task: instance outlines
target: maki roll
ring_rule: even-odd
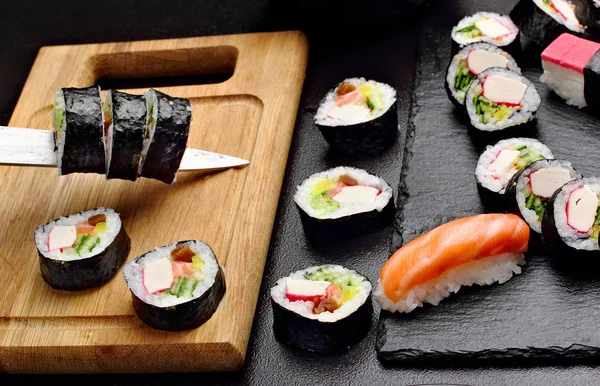
[[[465,107],[472,126],[479,130],[488,132],[501,130],[511,127],[523,125],[533,120],[541,102],[541,98],[534,85],[526,78],[517,73],[504,68],[493,67],[481,72],[473,81],[466,93],[465,100]]]
[[[104,121],[106,137],[106,175],[107,179],[116,178],[133,181],[137,179],[143,143],[146,130],[146,115],[147,111],[145,97],[109,90],[105,100],[104,109]]]
[[[215,254],[207,244],[198,240],[190,240],[173,243],[148,252],[127,263],[124,269],[124,277],[132,294],[134,310],[139,318],[152,328],[161,330],[178,331],[197,328],[211,318],[218,307],[226,291],[225,281],[222,269],[218,264]]]
[[[519,33],[519,29],[509,16],[488,12],[480,12],[470,16],[466,17],[459,21],[457,25],[452,29],[451,34],[453,41],[454,53],[459,48],[461,48],[472,43],[483,42],[506,48],[514,44]]]
[[[392,189],[384,180],[361,169],[341,166],[315,174],[306,179],[297,189],[294,199],[299,210],[302,223],[307,238],[311,241],[317,243],[334,241],[357,236],[382,228],[393,220],[395,212]]]
[[[597,259],[600,255],[600,248],[598,242],[598,237],[600,233],[600,213],[599,208],[600,178],[593,177],[573,180],[567,183],[554,193],[547,204],[542,221],[542,236],[545,246],[556,255],[568,257],[574,254],[583,257],[591,257]]]
[[[186,147],[189,133],[192,114],[192,108],[188,99],[172,97],[158,91],[151,89],[144,93],[147,106],[146,134],[144,139],[139,168],[139,176],[151,178],[170,184],[174,181]]]
[[[514,199],[520,215],[529,225],[532,230],[537,233],[541,233],[541,226],[542,220],[547,203],[556,190],[568,182],[572,180],[581,178],[581,176],[572,166],[569,162],[557,160],[539,160],[530,164],[514,175],[508,185],[506,195]]]
[[[62,217],[40,226],[36,229],[34,235],[39,257],[40,269],[43,279],[51,286],[56,289],[69,290],[80,290],[95,287],[103,284],[111,279],[127,258],[130,250],[130,239],[124,228],[119,215],[113,209],[105,208],[97,208]]]
[[[521,32],[537,45],[543,48],[562,33],[567,32],[583,35],[587,28],[593,24],[593,15],[589,0],[520,0],[510,13],[510,16],[520,28]]]
[[[292,273],[289,277],[281,278],[271,290],[271,301],[273,309],[273,327],[276,338],[282,342],[301,349],[326,354],[333,354],[346,351],[364,338],[370,329],[372,317],[371,284],[364,276],[338,265],[326,265],[312,267]]]
[[[500,67],[508,69],[521,75],[521,71],[513,57],[493,44],[482,42],[469,44],[456,54],[452,59],[448,67],[446,78],[446,89],[451,100],[456,106],[460,106],[464,105],[464,98],[469,87],[477,75],[491,67]]]
[[[553,154],[549,148],[539,141],[531,138],[511,138],[500,141],[492,146],[487,146],[479,158],[476,166],[475,173],[478,188],[484,200],[490,203],[505,203],[504,197],[505,191],[512,177],[523,168],[535,161],[554,158]]]
[[[315,124],[331,147],[346,153],[361,153],[369,155],[374,155],[391,146],[397,135],[396,92],[390,85],[362,78],[351,78],[343,81],[327,94],[320,104],[315,117]]]
[[[87,88],[61,88],[56,93],[53,111],[53,125],[59,175],[66,175],[72,173],[105,173],[105,151],[102,108],[99,87],[91,87]]]

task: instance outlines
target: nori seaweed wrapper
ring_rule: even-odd
[[[156,179],[171,184],[174,180],[186,148],[192,115],[192,108],[188,99],[171,97],[155,90],[149,90],[156,93],[157,100],[154,108],[157,109],[156,128],[145,159],[140,176]]]
[[[110,164],[107,169],[107,178],[114,178],[135,181],[137,177],[146,128],[146,117],[147,111],[145,98],[142,96],[133,95],[111,90],[111,98],[106,99],[112,101],[112,148],[110,160]]]
[[[63,88],[65,104],[65,115],[66,125],[64,150],[60,175],[66,175],[72,173],[105,173],[105,153],[103,131],[103,120],[99,87],[94,86],[87,88]]]
[[[595,111],[600,108],[600,50],[598,50],[586,65],[584,69],[584,97],[587,105],[590,109]]]

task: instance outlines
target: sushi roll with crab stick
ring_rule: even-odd
[[[525,125],[533,120],[541,103],[541,98],[535,87],[528,79],[517,73],[505,68],[493,67],[478,74],[467,91],[465,97],[465,108],[472,127],[485,132],[492,132]]]
[[[363,78],[349,78],[340,83],[323,98],[315,115],[315,124],[331,147],[344,153],[355,154],[376,155],[392,145],[397,135],[396,91],[390,85]]]
[[[600,249],[598,241],[600,233],[600,178],[592,177],[573,180],[567,183],[554,193],[547,203],[542,222],[542,237],[545,245],[555,256],[567,259],[576,256],[584,258],[593,258],[595,262],[600,256]]]
[[[505,194],[513,200],[519,214],[526,221],[534,232],[541,234],[541,226],[542,220],[547,203],[556,190],[571,180],[578,179],[582,177],[572,166],[569,162],[558,160],[538,160],[525,167],[515,174],[509,183]]]
[[[115,274],[126,260],[130,250],[130,239],[121,221],[119,214],[112,209],[106,208],[97,208],[62,217],[40,226],[35,230],[34,237],[38,252],[41,275],[46,282],[55,289],[70,290],[80,290],[99,286],[109,281]]]
[[[171,331],[179,331],[197,328],[209,320],[217,309],[226,291],[226,287],[223,272],[212,249],[205,243],[199,240],[191,240],[177,242],[157,248],[140,256],[125,265],[124,272],[125,280],[132,294],[133,307],[138,317],[149,326],[155,329]]]
[[[470,44],[481,42],[489,43],[509,51],[518,52],[520,47],[518,38],[519,29],[509,16],[488,12],[479,12],[473,15],[465,17],[458,22],[452,29],[451,34],[453,45],[453,52],[456,52],[460,49]]]
[[[271,290],[271,300],[273,311],[273,327],[276,338],[283,343],[305,350],[326,354],[334,354],[346,351],[365,337],[370,329],[372,317],[371,284],[364,276],[338,265],[324,265],[307,268],[280,279]]]
[[[535,43],[539,48],[543,49],[552,41],[562,33],[567,32],[583,36],[587,29],[593,25],[593,17],[592,6],[588,0],[520,0],[512,10],[510,16],[520,28],[522,34]]]
[[[448,67],[445,86],[450,99],[458,108],[463,106],[466,93],[474,79],[482,72],[491,67],[499,67],[506,68],[520,74],[521,71],[514,59],[511,55],[494,45],[489,43],[481,42],[469,44],[459,51],[452,59]]]
[[[341,166],[309,176],[298,188],[294,198],[299,211],[305,234],[310,241],[317,244],[331,242],[358,236],[383,228],[393,220],[395,212],[392,189],[384,180],[361,169]]]
[[[478,188],[482,199],[486,204],[490,204],[504,206],[510,203],[510,198],[505,195],[505,193],[510,181],[514,175],[528,165],[535,161],[554,158],[552,151],[545,145],[539,141],[531,138],[512,138],[499,141],[493,145],[488,145],[479,158],[476,166],[475,173]]]

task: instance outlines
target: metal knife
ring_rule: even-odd
[[[31,129],[0,126],[0,166],[5,165],[48,167],[57,167],[54,149],[54,133],[50,130]],[[248,160],[192,148],[186,148],[178,171],[183,172],[195,171],[210,172],[236,167],[243,167],[249,164]]]

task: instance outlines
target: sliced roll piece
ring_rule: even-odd
[[[514,23],[509,16],[499,14],[490,12],[479,12],[473,15],[465,17],[459,21],[457,25],[452,28],[451,35],[454,46],[460,48],[473,43],[484,42],[492,44],[496,46],[506,48],[518,42],[517,38],[519,33],[519,29]]]
[[[364,276],[338,265],[324,265],[311,267],[293,273],[287,277],[278,280],[277,284],[271,288],[271,300],[273,311],[273,327],[276,338],[283,343],[305,350],[327,354],[333,354],[346,351],[364,338],[370,329],[372,317],[371,284]]]
[[[130,239],[121,221],[119,214],[109,208],[96,208],[57,219],[38,227],[35,231],[34,236],[39,258],[40,269],[43,279],[51,286],[56,289],[69,290],[80,290],[99,286],[110,280],[126,260],[130,250]]]
[[[393,220],[395,212],[392,189],[384,180],[361,169],[341,166],[326,171],[314,174],[305,180],[297,189],[294,199],[299,210],[302,223],[307,238],[312,242],[318,243],[335,241],[353,237],[377,230],[388,224]]]
[[[115,178],[133,181],[137,179],[146,127],[147,113],[145,97],[119,92],[120,91],[109,90],[104,103],[104,121],[106,137],[106,177],[110,179]]]
[[[58,171],[59,175],[65,175],[73,173],[105,173],[105,143],[103,125],[103,119],[100,92],[100,88],[95,86],[87,88],[61,88],[56,93],[53,111],[53,123]]]
[[[188,99],[172,97],[153,89],[151,89],[144,93],[147,106],[147,112],[146,134],[143,144],[139,169],[139,176],[160,180],[168,184],[174,182],[187,144],[192,116],[192,107]]]
[[[486,131],[496,131],[526,124],[534,119],[541,102],[541,98],[534,85],[526,78],[515,72],[501,68],[493,67],[482,72],[474,79],[465,96],[465,107],[472,126],[479,130]]]
[[[189,240],[174,243],[157,248],[138,257],[126,264],[124,271],[125,280],[132,294],[134,310],[139,318],[152,328],[161,330],[178,331],[197,328],[209,320],[217,309],[226,291],[226,286],[223,272],[212,249],[205,243],[199,240]]]

